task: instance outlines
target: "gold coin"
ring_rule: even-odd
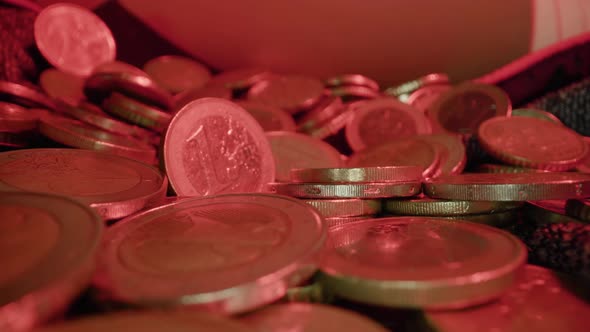
[[[518,210],[513,209],[508,211],[483,214],[449,216],[439,217],[448,220],[463,221],[467,221],[491,226],[500,228],[504,228],[509,226],[517,222],[520,215],[519,214]]]
[[[326,218],[341,217],[349,217],[378,214],[381,210],[381,203],[379,200],[361,199],[316,199],[312,200],[304,200],[302,201],[312,206],[318,210],[322,216]]]
[[[577,223],[581,223],[582,221],[573,217],[569,216],[565,214],[565,200],[559,201],[550,201],[553,203],[546,203],[549,201],[529,201],[524,207],[522,211],[522,216],[527,222],[531,222],[539,225],[551,223],[568,223],[572,222]],[[557,202],[559,206],[555,206]]]
[[[370,219],[348,223],[330,229],[325,254],[320,265],[319,281],[327,293],[346,299],[369,304],[403,308],[463,308],[487,302],[499,297],[512,286],[516,272],[526,261],[526,248],[516,237],[499,229],[469,222],[450,222],[444,219],[420,217],[399,217],[393,218]]]
[[[571,199],[567,201],[565,207],[565,211],[567,215],[578,219],[585,222],[590,222],[590,201],[587,199]]]
[[[290,173],[290,178],[291,182],[304,183],[361,183],[382,182],[420,181],[422,177],[422,169],[417,166],[390,166],[388,167],[360,167],[356,168],[352,167],[348,168],[314,168],[292,169]]]
[[[400,215],[431,216],[459,216],[477,214],[493,213],[502,212],[520,207],[523,203],[517,202],[486,201],[449,200],[434,199],[425,197],[414,199],[402,199],[386,200],[384,203],[384,212]]]
[[[558,173],[549,172],[545,173],[496,174],[473,173],[442,177],[424,183],[424,193],[433,198],[462,200],[515,201],[544,200],[590,197],[590,175],[577,173]]]
[[[269,184],[268,189],[272,192],[285,195],[302,198],[375,198],[398,197],[409,197],[414,196],[420,193],[420,182],[413,182],[380,183],[361,183],[339,184],[294,183],[275,183]]]

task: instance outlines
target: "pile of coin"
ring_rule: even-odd
[[[380,88],[374,80],[354,73],[321,79],[299,75],[279,75],[263,68],[246,68],[217,73],[190,58],[166,55],[148,61],[141,69],[116,60],[115,42],[107,26],[91,12],[72,4],[56,4],[41,10],[35,23],[35,39],[40,52],[54,67],[41,74],[38,87],[23,83],[0,82],[0,237],[0,331],[26,331],[53,322],[39,331],[137,330],[148,331],[210,330],[215,331],[386,331],[384,325],[397,331],[510,331],[516,325],[530,331],[559,330],[586,331],[590,308],[557,279],[563,277],[548,269],[526,264],[531,262],[580,274],[590,274],[588,212],[590,189],[588,139],[569,129],[547,111],[512,108],[509,98],[499,87],[472,82],[453,84],[445,74],[433,73],[395,87]],[[64,321],[55,321],[88,287],[92,290],[85,300],[102,309],[85,318],[66,316]],[[387,313],[383,319],[373,314],[381,309]],[[311,303],[283,303],[307,298]]]

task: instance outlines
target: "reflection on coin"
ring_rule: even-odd
[[[454,331],[471,332],[490,331],[519,332],[523,331],[546,332],[562,331],[581,332],[587,331],[590,323],[590,308],[584,298],[588,298],[588,290],[581,294],[576,294],[574,289],[580,289],[576,285],[585,281],[574,279],[570,276],[560,275],[550,270],[527,264],[519,273],[515,284],[510,290],[496,301],[486,305],[469,308],[459,311],[425,311],[424,316],[429,326],[440,332],[450,332]]]
[[[370,78],[363,75],[357,74],[346,74],[332,77],[326,80],[325,81],[326,86],[332,87],[347,86],[351,85],[354,86],[363,86],[379,92],[379,87],[378,83]]]
[[[571,169],[581,162],[588,152],[588,147],[580,135],[565,126],[536,118],[526,117],[495,117],[482,123],[478,131],[478,139],[482,147],[495,158],[512,165],[556,171],[563,171]]]
[[[275,166],[270,145],[266,139],[263,130],[254,118],[246,111],[236,104],[226,100],[217,98],[204,98],[191,102],[176,113],[165,133],[162,160],[171,185],[178,196],[202,196],[225,193],[248,192],[262,191],[265,185],[273,180],[275,175]]]
[[[42,72],[39,78],[39,84],[48,96],[66,103],[70,105],[76,105],[85,98],[83,91],[84,82],[84,78],[82,77],[67,73],[53,68],[49,68]]]
[[[278,107],[292,113],[296,113],[312,106],[319,100],[323,93],[324,87],[321,81],[314,78],[301,76],[282,76],[262,81],[254,85],[248,92],[248,99],[257,101],[266,104]]]
[[[102,151],[141,161],[151,165],[155,162],[156,152],[152,146],[148,144],[133,138],[109,133],[89,126],[79,121],[70,119],[56,115],[51,116],[46,116],[41,119],[39,126],[40,133],[53,140],[68,146],[93,150]]]
[[[287,132],[268,132],[266,136],[270,144],[276,165],[276,173],[274,181],[278,181],[285,182],[290,180],[290,173],[291,169],[304,168],[341,167],[342,163],[341,155],[337,150],[327,143],[312,138],[303,134]]]
[[[309,205],[310,205],[317,209],[323,217],[327,218],[340,217],[351,217],[367,215],[373,215],[379,213],[381,210],[381,203],[379,200],[363,199],[310,199],[302,201]]]
[[[218,332],[255,332],[240,323],[229,319],[203,313],[190,312],[158,311],[150,311],[148,312],[126,312],[80,318],[48,326],[34,331],[35,332],[103,332],[107,331],[112,332],[181,332],[195,331]]]
[[[211,75],[207,67],[192,59],[180,56],[170,55],[164,55],[149,60],[143,67],[144,71],[154,79],[158,84],[172,93],[178,93],[193,88],[199,88],[204,86],[210,80]]]
[[[43,192],[64,195],[74,198],[96,209],[101,216],[106,219],[115,219],[123,217],[140,210],[152,201],[165,195],[167,182],[165,177],[156,169],[144,163],[110,154],[86,150],[64,149],[29,149],[0,153],[0,190],[9,191],[26,191]]]
[[[255,118],[265,131],[295,131],[295,123],[290,114],[278,108],[250,101],[240,101],[236,103],[247,111]]]
[[[0,132],[10,132],[15,133],[37,129],[38,115],[34,112],[15,104],[3,102],[0,101]]]
[[[475,173],[441,177],[424,183],[424,193],[433,198],[465,200],[510,201],[546,200],[590,197],[590,175],[575,173],[557,173],[550,172],[546,173],[492,174]]]
[[[115,42],[110,30],[100,18],[86,8],[72,4],[60,3],[45,7],[36,18],[34,28],[35,40],[38,48],[50,64],[65,72],[80,76],[88,76],[96,66],[115,59],[116,49]]]
[[[354,151],[359,151],[371,146],[386,142],[421,134],[429,134],[431,131],[430,123],[423,113],[417,111],[408,105],[389,97],[390,98],[382,98],[356,103],[354,108],[356,108],[346,126],[345,132],[347,141]]]
[[[115,299],[139,305],[175,306],[184,305],[225,314],[248,311],[281,298],[289,287],[298,284],[308,278],[315,270],[317,256],[324,243],[327,230],[321,216],[313,209],[304,203],[288,197],[263,194],[234,194],[183,200],[131,216],[110,227],[106,233],[106,246],[102,249],[97,285]]]
[[[290,173],[290,178],[291,182],[311,183],[361,183],[382,182],[420,181],[422,177],[421,173],[422,169],[417,166],[391,166],[387,167],[370,167],[348,168],[320,168],[292,169]]]
[[[442,219],[421,217],[399,217],[358,221],[331,228],[328,239],[327,252],[320,266],[321,273],[319,279],[327,292],[347,299],[370,304],[407,308],[461,308],[486,302],[498,297],[512,285],[516,270],[526,262],[526,249],[520,241],[509,233],[488,226],[466,222],[457,223]]]
[[[409,138],[369,147],[362,151],[354,153],[347,161],[347,167],[364,167],[387,166],[418,166],[422,168],[424,177],[429,177],[435,172],[440,162],[440,156],[433,146],[424,141],[414,138]]]
[[[414,199],[404,199],[388,200],[384,202],[384,210],[389,213],[401,215],[430,216],[448,216],[493,213],[501,212],[514,209],[523,205],[519,202],[482,201],[452,200],[442,200],[423,197]]]
[[[505,92],[496,86],[467,82],[456,86],[450,90],[442,94],[430,108],[428,112],[428,117],[432,120],[433,132],[450,132],[456,134],[471,134],[476,132],[480,124],[484,121],[495,116],[509,116],[511,112],[511,104],[509,99]]]
[[[66,197],[37,193],[0,193],[0,264],[2,268],[0,275],[0,331],[27,331],[32,327],[64,311],[69,304],[88,285],[95,266],[95,256],[100,244],[103,227],[103,222],[95,212],[84,204]]]
[[[270,306],[242,317],[240,321],[257,329],[257,331],[268,331],[319,332],[386,332],[387,330],[375,322],[353,311],[345,310],[332,306],[318,304],[300,303],[290,303]]]
[[[361,198],[365,199],[374,198],[401,197],[410,197],[419,194],[421,189],[419,181],[410,181],[406,182],[374,183],[327,184],[307,183],[272,183],[268,185],[268,189],[273,192],[284,195],[303,198]]]

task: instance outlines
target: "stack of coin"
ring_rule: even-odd
[[[318,209],[325,218],[330,227],[364,218],[368,218],[381,212],[381,199],[389,197],[408,197],[418,195],[421,189],[421,169],[416,166],[394,166],[390,167],[338,168],[318,168],[292,169],[290,173],[290,182],[274,183],[270,185],[271,191],[281,194],[296,197],[304,200],[308,204]]]

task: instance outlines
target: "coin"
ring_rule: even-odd
[[[437,133],[442,132],[450,132],[456,134],[465,134],[469,135],[475,133],[482,122],[495,116],[509,116],[511,113],[511,104],[509,99],[505,92],[496,86],[467,82],[456,86],[450,90],[442,94],[429,109],[428,116],[431,120],[433,128],[433,132]]]
[[[186,105],[192,101],[195,100],[208,97],[221,98],[230,100],[232,97],[232,91],[228,88],[222,85],[208,84],[203,87],[190,89],[182,92],[174,96],[172,100],[172,106],[173,110],[179,110]]]
[[[302,200],[307,204],[312,206],[318,210],[322,216],[326,218],[341,217],[350,217],[368,215],[373,215],[379,213],[381,210],[381,203],[379,200],[361,199],[316,199],[312,200]]]
[[[308,183],[361,183],[382,182],[420,181],[422,177],[422,169],[418,166],[390,166],[388,167],[370,167],[348,168],[318,168],[292,169],[290,173],[290,178],[291,182]]]
[[[113,92],[110,96],[103,101],[102,106],[108,112],[137,125],[154,130],[154,131],[161,132],[165,130],[171,120],[172,116],[164,111],[128,97],[117,92]]]
[[[521,173],[539,173],[548,172],[547,170],[535,169],[536,168],[519,167],[503,165],[495,164],[489,164],[483,163],[485,164],[479,164],[475,170],[476,172],[483,173],[500,173],[504,174]]]
[[[108,297],[124,302],[142,306],[190,306],[196,309],[227,314],[248,311],[274,301],[285,295],[288,287],[296,285],[307,279],[316,269],[317,257],[324,244],[327,230],[322,218],[313,208],[292,198],[265,194],[233,194],[184,200],[140,213],[120,221],[108,229],[105,235],[106,244],[101,253],[96,281],[96,285],[105,292]]]
[[[357,74],[343,74],[345,75],[340,75],[332,77],[324,81],[325,85],[329,87],[351,86],[361,86],[369,88],[376,91],[379,91],[379,86],[377,82],[370,78],[363,75]]]
[[[44,108],[54,110],[55,106],[54,102],[48,97],[41,92],[27,86],[21,84],[0,80],[0,100],[17,104],[25,107],[40,108]]]
[[[544,120],[558,124],[563,125],[563,123],[553,114],[546,111],[536,109],[526,108],[520,108],[516,109],[512,109],[511,116],[519,116],[536,118]]]
[[[571,169],[581,162],[588,152],[588,147],[580,135],[564,126],[547,121],[529,117],[495,117],[482,123],[478,131],[478,139],[482,147],[492,156],[499,160],[512,165],[556,171],[563,171]]]
[[[0,130],[0,151],[6,151],[6,149],[16,149],[30,147],[35,145],[37,137],[35,132],[18,132],[20,133],[2,132]]]
[[[210,83],[213,85],[222,86],[226,88],[236,90],[249,88],[259,82],[269,78],[273,75],[268,70],[261,68],[240,68],[231,70],[224,71],[216,75],[212,78]]]
[[[399,215],[430,216],[461,216],[466,215],[502,212],[518,208],[523,204],[518,202],[484,201],[458,200],[448,200],[434,199],[425,197],[410,199],[404,199],[386,200],[383,207],[386,212]]]
[[[141,161],[151,165],[155,162],[156,152],[152,146],[148,144],[133,138],[109,133],[89,126],[79,121],[55,115],[53,116],[47,116],[42,118],[39,126],[40,133],[53,140],[68,146],[99,151],[103,151],[117,155]]]
[[[131,69],[127,69],[119,64],[116,65],[110,64],[105,68],[94,72],[91,76],[86,79],[84,87],[84,94],[94,101],[100,102],[114,91],[116,91],[145,103],[167,110],[171,108],[172,102],[172,97],[169,92],[161,87],[152,79],[147,74],[136,68]]]
[[[43,192],[69,196],[91,206],[105,219],[117,219],[131,214],[140,210],[154,200],[158,200],[165,195],[167,180],[158,170],[144,163],[110,154],[86,150],[62,149],[27,149],[0,153],[0,190],[13,192],[24,191]]]
[[[273,180],[284,182],[290,181],[290,173],[291,169],[304,168],[338,167],[342,166],[342,161],[340,153],[329,144],[300,133],[282,132],[268,132],[266,136],[271,147],[276,166],[276,174]]]
[[[425,86],[411,93],[408,97],[406,102],[417,110],[421,111],[426,114],[428,113],[428,110],[437,99],[445,92],[453,88],[449,85],[443,84],[439,84],[437,85]]]
[[[239,101],[236,103],[247,111],[255,118],[265,131],[295,131],[295,122],[291,116],[291,115],[279,108],[249,101]]]
[[[0,132],[10,132],[15,133],[37,129],[38,118],[37,114],[21,107],[15,104],[3,102],[0,101]]]
[[[481,214],[463,215],[451,216],[442,216],[438,218],[450,220],[457,222],[467,221],[480,224],[484,224],[490,226],[501,228],[506,228],[517,223],[520,219],[520,215],[518,210],[515,209],[502,212],[489,213]]]
[[[352,115],[345,129],[346,138],[349,145],[354,151],[360,151],[367,147],[386,142],[409,137],[420,134],[427,134],[431,133],[431,128],[428,119],[421,113],[409,106],[392,98],[381,98],[360,102],[355,104],[356,110]]]
[[[487,302],[499,297],[512,286],[517,270],[526,262],[526,248],[516,237],[504,231],[484,225],[467,222],[456,223],[443,219],[423,217],[398,217],[394,218],[371,219],[354,222],[331,228],[326,246],[326,252],[320,265],[319,281],[327,292],[343,298],[363,303],[403,308],[445,309],[466,307]]]
[[[257,101],[266,104],[278,107],[287,111],[293,114],[299,112],[312,106],[319,100],[323,93],[324,87],[321,81],[314,78],[301,76],[283,76],[261,81],[252,86],[248,92],[248,99]]]
[[[326,90],[326,93],[331,96],[337,96],[342,98],[348,100],[352,98],[371,99],[380,97],[381,95],[379,92],[371,88],[363,86],[358,86],[351,85],[347,86],[333,87]]]
[[[78,201],[64,197],[40,193],[22,192],[2,192],[0,197],[0,262],[2,269],[0,276],[0,331],[25,331],[61,313],[89,283],[95,267],[95,257],[100,247],[103,223],[99,216],[90,208]]]
[[[460,174],[465,168],[467,161],[466,148],[460,136],[454,134],[442,133],[444,134],[422,135],[415,137],[437,147],[441,152],[441,159],[438,168],[441,172],[433,172],[433,174],[443,175]]]
[[[401,197],[410,197],[419,194],[421,190],[419,181],[410,181],[406,182],[374,183],[327,184],[307,183],[272,183],[268,185],[268,189],[272,192],[285,195],[302,198],[361,198],[365,199],[374,198]]]
[[[587,327],[590,322],[590,308],[584,300],[588,293],[587,289],[581,293],[575,291],[583,281],[534,265],[527,265],[518,272],[516,283],[503,295],[496,301],[486,305],[469,308],[458,311],[427,311],[423,314],[427,324],[437,331],[444,332],[459,331],[466,332],[495,331],[516,332],[525,331],[544,332],[563,331],[580,332],[587,331]]]
[[[308,133],[318,128],[323,124],[343,112],[345,108],[341,98],[333,96],[327,96],[329,97],[322,98],[314,108],[308,112],[305,113],[297,122],[297,131],[302,132],[306,132]]]
[[[446,74],[442,73],[431,73],[413,80],[394,87],[390,87],[384,90],[384,94],[400,98],[401,101],[405,102],[408,95],[417,90],[426,86],[442,84],[449,84],[450,79]]]
[[[204,86],[210,79],[211,75],[209,69],[191,58],[173,55],[164,55],[152,59],[143,65],[143,70],[161,86],[174,94],[193,88],[199,88]]]
[[[80,76],[88,76],[96,66],[115,59],[116,51],[115,41],[107,25],[97,16],[86,8],[77,5],[62,3],[46,6],[35,19],[34,28],[34,33],[36,45],[47,61],[57,68],[65,72]]]
[[[364,215],[362,216],[358,216],[336,217],[325,217],[324,220],[329,229],[333,227],[339,226],[348,223],[355,222],[361,220],[372,219],[376,217],[373,215]]]
[[[369,147],[362,151],[354,153],[347,161],[347,167],[366,167],[389,166],[418,166],[423,169],[422,173],[424,177],[428,177],[435,172],[440,162],[440,156],[433,146],[424,141],[414,138],[408,138]]]
[[[132,135],[138,137],[145,137],[151,135],[151,132],[145,129],[122,122],[110,117],[99,108],[94,105],[87,103],[81,103],[77,106],[73,106],[65,104],[58,105],[58,109],[69,116],[100,129],[121,135]]]
[[[576,167],[576,171],[584,173],[590,173],[590,152],[589,152]],[[582,136],[584,137],[582,137],[588,147],[589,151],[590,149],[590,137]]]
[[[48,96],[55,99],[60,100],[70,105],[76,105],[85,98],[83,90],[84,82],[84,78],[82,77],[67,73],[50,67],[42,72],[39,78],[39,84]]]
[[[262,191],[265,185],[275,178],[275,165],[270,145],[266,139],[263,130],[253,117],[241,107],[227,100],[216,98],[202,98],[188,104],[175,114],[164,136],[163,151],[160,157],[174,191],[181,196],[201,196],[226,193]]]
[[[353,109],[347,106],[342,112],[328,120],[319,126],[309,130],[306,132],[312,137],[321,140],[325,139],[331,136],[339,133],[346,125],[349,121],[353,113]]]
[[[300,303],[290,303],[273,305],[247,315],[240,318],[240,321],[254,328],[258,331],[282,331],[315,332],[386,332],[388,330],[368,318],[361,315],[353,311],[341,309],[336,307],[318,304]]]
[[[554,204],[550,204],[542,203],[548,201],[528,201],[522,209],[522,217],[524,221],[528,223],[528,225],[539,225],[557,223],[570,223],[581,224],[582,221],[574,217],[566,215],[565,207],[565,203],[558,207]]]
[[[84,317],[59,323],[35,330],[34,332],[97,332],[101,331],[120,332],[158,332],[162,331],[173,332],[199,331],[216,332],[254,332],[254,331],[240,323],[230,319],[202,313],[194,312],[154,311],[140,312],[127,311],[129,312],[111,313],[105,315]]]
[[[475,173],[447,176],[428,181],[424,185],[424,191],[426,195],[435,198],[465,200],[510,201],[525,201],[558,199],[581,198],[590,196],[590,175],[574,173],[557,173],[550,172],[546,173],[492,174]]]

